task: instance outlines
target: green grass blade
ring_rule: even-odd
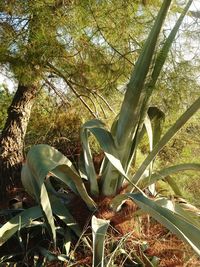
[[[133,194],[127,194],[127,196],[133,200],[140,208],[148,213],[171,231],[190,245],[199,256],[200,256],[200,229],[193,225],[189,222],[182,216],[181,215],[174,212],[165,207],[162,207],[152,200],[139,193],[135,194],[131,193]]]
[[[105,237],[110,221],[97,218],[94,215],[92,218],[92,227],[93,245],[93,262],[92,267],[103,267],[105,266],[104,251],[104,245]]]

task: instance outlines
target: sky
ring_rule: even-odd
[[[197,10],[200,10],[200,1],[198,0],[194,0],[193,4],[191,6],[190,10],[195,10],[193,11]]]
[[[11,92],[12,91],[16,88],[16,82],[10,77],[6,77],[5,72],[2,71],[2,73],[0,73],[0,85],[3,84],[5,84]],[[192,6],[191,4],[190,10],[195,11],[199,10],[200,12],[200,0],[194,0]],[[186,3],[188,2],[184,0],[180,2],[187,4]],[[11,74],[10,76],[12,76]]]
[[[10,75],[11,77],[7,77],[4,70],[3,72],[2,70],[2,73],[0,73],[0,85],[3,84],[7,85],[6,86],[9,90],[10,91],[14,91],[15,88],[16,90],[16,84],[13,78],[12,77],[12,75]],[[1,91],[1,87],[0,89]]]

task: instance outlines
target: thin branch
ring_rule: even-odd
[[[64,74],[54,66],[52,64],[48,63],[47,64],[50,68],[54,70],[55,74],[56,74],[62,78],[64,80],[71,90],[76,96],[83,104],[88,110],[92,115],[94,118],[98,118],[97,117],[95,113],[90,107],[87,103],[83,98],[76,90],[72,85],[70,81],[66,78]]]
[[[97,102],[100,107],[101,110],[103,114],[105,119],[107,119],[107,116],[105,111],[103,107],[98,99],[95,94],[96,93],[92,93],[92,94],[95,98]]]
[[[99,117],[97,108],[95,103],[91,97],[87,95],[83,94],[81,94],[78,96],[88,98],[90,100],[94,107],[95,111],[96,117]]]
[[[105,41],[113,50],[127,61],[133,66],[134,66],[134,63],[130,61],[127,57],[115,48],[107,39],[101,29],[99,25],[92,9],[90,5],[90,10],[93,18],[96,24],[97,28],[99,31],[99,32]]]
[[[71,106],[70,102],[66,99],[64,99],[63,95],[59,92],[55,86],[49,81],[47,80],[49,79],[47,79],[43,77],[43,78],[45,82],[49,87],[50,88],[54,91],[56,95],[60,98],[63,103],[68,105]]]
[[[94,92],[106,105],[109,109],[111,111],[116,115],[116,113],[113,109],[109,104],[105,98],[103,96],[96,92]]]
[[[99,94],[96,90],[93,90],[87,87],[82,85],[70,80],[70,83],[85,89],[94,95],[93,96],[97,95],[95,96],[97,96],[105,103],[109,110],[115,114],[116,114],[115,112],[103,96]]]

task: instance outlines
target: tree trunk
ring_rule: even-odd
[[[6,123],[1,135],[0,140],[0,199],[4,199],[9,189],[11,189],[16,186],[21,186],[21,181],[20,177],[21,167],[24,160],[24,140],[31,111],[37,92],[37,85],[26,86],[19,83],[17,91],[14,97],[11,105],[8,110],[8,115]]]

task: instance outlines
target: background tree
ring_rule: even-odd
[[[15,183],[19,177],[20,166],[24,158],[23,152],[24,138],[32,107],[37,95],[47,95],[47,88],[50,96],[48,104],[54,102],[49,119],[44,121],[51,123],[50,117],[55,119],[52,123],[56,124],[58,121],[56,115],[52,116],[53,113],[64,112],[68,111],[70,115],[75,110],[77,111],[78,102],[89,111],[89,116],[98,117],[102,116],[110,118],[114,116],[113,107],[117,110],[119,106],[119,102],[130,72],[145,39],[146,35],[154,20],[154,15],[161,1],[64,1],[44,1],[39,0],[26,2],[16,1],[2,1],[0,5],[1,33],[0,63],[10,68],[18,82],[18,88],[12,104],[8,111],[8,119],[2,133],[0,144],[1,149],[0,160],[0,169],[1,187],[3,191],[6,186]],[[168,105],[172,106],[169,99],[175,99],[179,97],[176,92],[180,92],[181,88],[177,86],[176,79],[182,71],[179,67],[178,62],[173,62],[175,53],[180,50],[174,45],[172,58],[167,63],[163,73],[163,78],[168,71],[170,83],[161,78],[154,101],[166,110]],[[181,7],[179,1],[172,11],[172,17]],[[43,113],[38,108],[35,116]],[[31,134],[28,134],[26,141],[30,141]],[[163,102],[163,95],[169,95]],[[34,129],[30,124],[29,133]],[[164,26],[163,37],[164,39],[166,29]],[[40,137],[45,137],[42,132]],[[177,106],[177,100],[173,104]],[[173,88],[176,83],[176,90]],[[47,137],[52,138],[53,134]],[[58,108],[57,104],[63,108]],[[173,82],[172,76],[175,77]]]
[[[41,86],[41,76],[43,72],[47,55],[48,59],[52,59],[54,49],[61,50],[62,46],[56,41],[56,31],[57,25],[55,24],[54,15],[57,9],[54,3],[50,4],[42,4],[42,1],[29,2],[13,1],[2,1],[0,6],[1,26],[1,41],[0,62],[3,64],[8,64],[18,82],[18,87],[16,93],[8,110],[8,117],[2,132],[0,142],[0,147],[1,151],[0,156],[0,180],[2,193],[1,196],[5,193],[5,189],[10,185],[18,184],[19,181],[21,165],[24,159],[23,148],[24,138],[32,107],[38,91]]]
[[[32,106],[39,91],[42,85],[42,80],[52,86],[46,79],[48,74],[53,72],[59,77],[63,78],[68,87],[74,94],[88,109],[93,116],[97,116],[97,112],[91,109],[85,98],[89,98],[93,106],[95,105],[90,97],[98,98],[108,106],[106,101],[97,93],[105,88],[107,92],[117,84],[118,77],[122,76],[122,66],[121,61],[124,61],[124,56],[114,48],[114,52],[110,50],[109,45],[99,45],[102,41],[102,34],[98,25],[94,25],[94,16],[91,6],[86,5],[85,1],[76,3],[65,1],[30,1],[26,2],[16,1],[11,2],[6,0],[1,2],[0,6],[1,32],[1,39],[0,62],[9,66],[18,82],[18,88],[11,104],[8,110],[8,118],[1,135],[0,145],[1,149],[0,160],[0,166],[1,188],[3,193],[8,185],[13,185],[18,183],[21,164],[24,158],[23,151],[23,144]],[[88,11],[91,14],[89,20],[86,19]],[[99,5],[101,9],[106,8],[100,3]],[[137,13],[137,7],[131,11]],[[93,2],[95,9],[98,4]],[[119,3],[123,8],[123,2]],[[119,58],[115,57],[116,53]],[[121,30],[125,29],[125,25]]]

